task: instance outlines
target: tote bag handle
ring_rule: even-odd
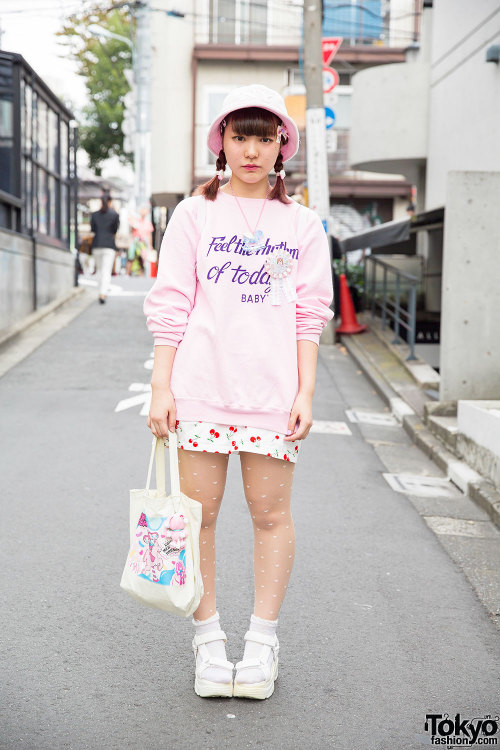
[[[159,438],[153,437],[152,448],[146,484],[146,489],[149,490],[150,486],[153,462],[156,457],[156,487],[160,492],[165,493],[166,489],[165,484],[165,450],[163,438]],[[171,495],[176,496],[180,496],[180,485],[178,459],[178,444],[176,432],[169,432],[169,448],[171,487]]]

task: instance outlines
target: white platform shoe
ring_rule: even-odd
[[[236,675],[234,681],[233,696],[238,697],[243,697],[255,699],[265,699],[271,696],[274,691],[274,683],[278,676],[278,663],[279,641],[276,635],[272,636],[249,630],[244,637],[246,642],[248,640],[257,643],[262,644],[263,647],[259,658],[244,659],[236,664]],[[264,680],[257,683],[246,683],[238,681],[238,677],[245,668],[257,668],[261,670]],[[273,654],[272,666],[269,666],[269,650],[264,646],[271,647]]]
[[[194,636],[192,646],[196,661],[195,684],[195,693],[201,697],[232,697],[233,693],[233,681],[232,677],[234,666],[231,662],[212,656],[207,649],[206,644],[212,641],[222,640],[227,643],[226,634],[220,629]],[[215,682],[203,678],[203,673],[210,667],[220,667],[229,671],[231,676],[230,682]],[[201,658],[201,663],[198,665],[198,653]]]

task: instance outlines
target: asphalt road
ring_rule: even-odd
[[[394,491],[383,474],[404,472],[419,476],[442,478],[441,472],[414,447],[400,426],[380,423],[388,412],[342,347],[321,346],[315,400],[315,427],[304,443],[295,472],[293,506],[298,548],[290,586],[279,618],[280,674],[273,697],[263,702],[199,698],[193,691],[194,665],[191,622],[141,607],[118,587],[128,547],[128,488],[144,486],[151,440],[141,408],[147,395],[152,344],[143,316],[141,290],[151,285],[148,279],[114,279],[117,294],[103,307],[94,302],[54,333],[0,379],[3,603],[1,610],[2,668],[0,747],[7,750],[140,750],[148,748],[191,750],[268,750],[415,750],[432,743],[424,722],[428,713],[471,719],[499,713],[500,638],[495,618],[499,605],[500,534],[484,513],[449,482],[416,494]],[[251,525],[243,494],[238,456],[231,456],[226,490],[218,528],[218,608],[228,639],[228,659],[240,660],[253,599]],[[351,422],[345,410],[379,415],[379,423]],[[463,520],[445,531],[431,519]],[[135,397],[136,403],[116,412],[118,403]]]

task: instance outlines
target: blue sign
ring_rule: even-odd
[[[328,130],[332,128],[334,126],[336,118],[335,112],[329,107],[325,107],[325,113],[326,129]]]

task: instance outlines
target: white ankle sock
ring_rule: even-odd
[[[206,668],[201,675],[202,679],[214,682],[225,683],[231,682],[232,678],[232,671],[219,666],[215,666]],[[196,635],[201,635],[220,629],[219,614],[217,611],[214,615],[204,620],[197,620],[193,618],[192,622],[195,627]],[[217,640],[206,643],[205,645],[210,655],[221,659],[226,660],[225,642],[222,640]],[[202,659],[198,650],[196,662],[198,666]]]
[[[266,635],[275,636],[277,627],[278,620],[267,620],[258,617],[253,614],[251,616],[249,630],[259,632]],[[250,641],[245,641],[245,647],[243,659],[259,658],[266,649],[268,658],[267,659],[270,668],[273,661],[273,652],[271,647]],[[237,681],[246,684],[250,684],[262,682],[265,678],[263,671],[257,667],[250,667],[238,672]]]

